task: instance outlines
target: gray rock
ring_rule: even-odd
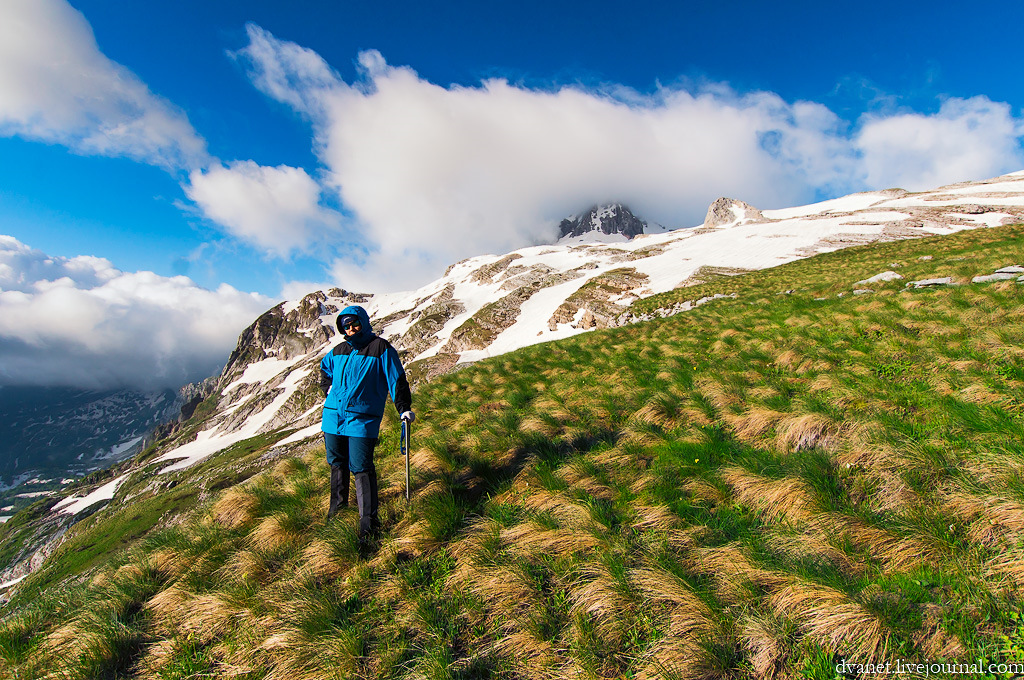
[[[857,289],[853,290],[853,295],[861,295],[873,293],[874,291],[870,289]]]
[[[709,208],[703,226],[705,228],[714,228],[735,222],[739,219],[754,221],[763,221],[764,217],[759,210],[742,201],[730,198],[722,197],[713,202]],[[742,217],[737,216],[737,212],[742,213]]]
[[[1015,279],[1018,275],[1015,273],[993,273],[995,274],[972,277],[972,283],[985,283]]]
[[[1024,267],[1017,265],[1012,265],[998,269],[995,273],[1000,274],[1006,273],[1009,274],[1018,274],[1016,275],[1024,274]]]
[[[953,277],[941,277],[943,278],[924,279],[926,280],[913,281],[907,284],[908,287],[921,288],[949,285],[953,285]]]
[[[871,277],[867,279],[856,282],[855,285],[858,285],[897,280],[901,280],[905,277],[891,270],[890,271],[886,271]]]

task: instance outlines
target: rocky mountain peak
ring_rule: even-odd
[[[221,381],[226,384],[249,364],[272,356],[285,360],[305,354],[331,337],[331,329],[320,324],[319,317],[325,310],[326,294],[320,290],[305,296],[298,304],[290,308],[283,302],[258,317],[250,326],[241,333],[236,348],[231,354],[221,374]]]
[[[705,228],[715,228],[730,225],[760,221],[765,220],[760,210],[740,200],[726,197],[721,197],[712,203],[709,208],[703,226]]]
[[[594,206],[581,215],[563,219],[559,226],[559,239],[579,237],[589,233],[600,233],[605,235],[620,234],[629,239],[645,233],[647,223],[634,215],[626,206],[619,204]]]

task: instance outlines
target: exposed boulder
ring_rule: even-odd
[[[703,228],[718,228],[728,225],[761,221],[765,219],[760,210],[740,200],[725,197],[721,197],[710,205],[703,224]]]
[[[854,285],[860,285],[898,280],[902,280],[904,277],[896,272],[892,271],[886,271],[855,283]]]

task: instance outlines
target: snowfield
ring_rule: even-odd
[[[639,284],[604,301],[624,312],[632,301],[677,288],[705,266],[740,271],[771,267],[820,253],[872,242],[941,234],[1024,221],[1024,175],[1024,170],[983,182],[965,183],[914,194],[899,190],[859,193],[806,206],[764,211],[754,218],[738,201],[731,206],[732,222],[666,231],[654,224],[648,233],[631,239],[597,232],[548,245],[527,247],[504,255],[480,255],[452,265],[444,276],[413,291],[368,296],[362,303],[374,321],[374,330],[401,349],[416,346],[416,353],[405,357],[406,364],[447,354],[460,363],[473,362],[534,344],[568,337],[592,330],[581,307],[568,322],[554,314],[570,297],[593,279],[617,270],[627,270]],[[263,408],[228,430],[215,425],[157,460],[170,463],[161,473],[186,468],[225,448],[258,434],[276,415],[338,338],[336,334],[304,355],[283,360],[271,355],[253,363],[221,392],[225,397],[237,391],[234,402],[223,406],[222,413],[229,414],[271,381],[282,391]],[[516,290],[523,291],[516,304],[514,319],[483,346],[456,351],[446,344],[466,321],[477,318],[483,308]],[[318,408],[312,408],[293,422],[299,430],[280,443],[291,443],[319,435]],[[321,292],[319,323],[333,329],[336,313],[352,300]],[[113,495],[118,479],[85,498],[64,500],[55,510],[73,512]],[[419,321],[442,308],[456,310],[427,336],[409,340]],[[300,309],[302,300],[291,300],[280,307],[286,315]]]

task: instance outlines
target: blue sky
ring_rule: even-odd
[[[1012,30],[1024,17],[1020,3],[946,3],[404,2],[387,3],[160,0],[6,0],[0,7],[0,235],[0,311],[0,385],[31,381],[89,383],[172,382],[210,370],[250,319],[277,300],[330,284],[369,292],[416,287],[441,274],[449,263],[471,255],[507,250],[547,239],[559,218],[598,201],[625,201],[644,217],[675,227],[697,225],[710,202],[724,194],[770,209],[889,185],[917,189],[1024,169],[1024,79]],[[43,358],[71,343],[77,368],[42,371]],[[73,335],[51,320],[69,308],[81,319]],[[203,351],[183,350],[203,336]],[[161,367],[146,368],[155,351]],[[175,316],[191,309],[188,324]]]

